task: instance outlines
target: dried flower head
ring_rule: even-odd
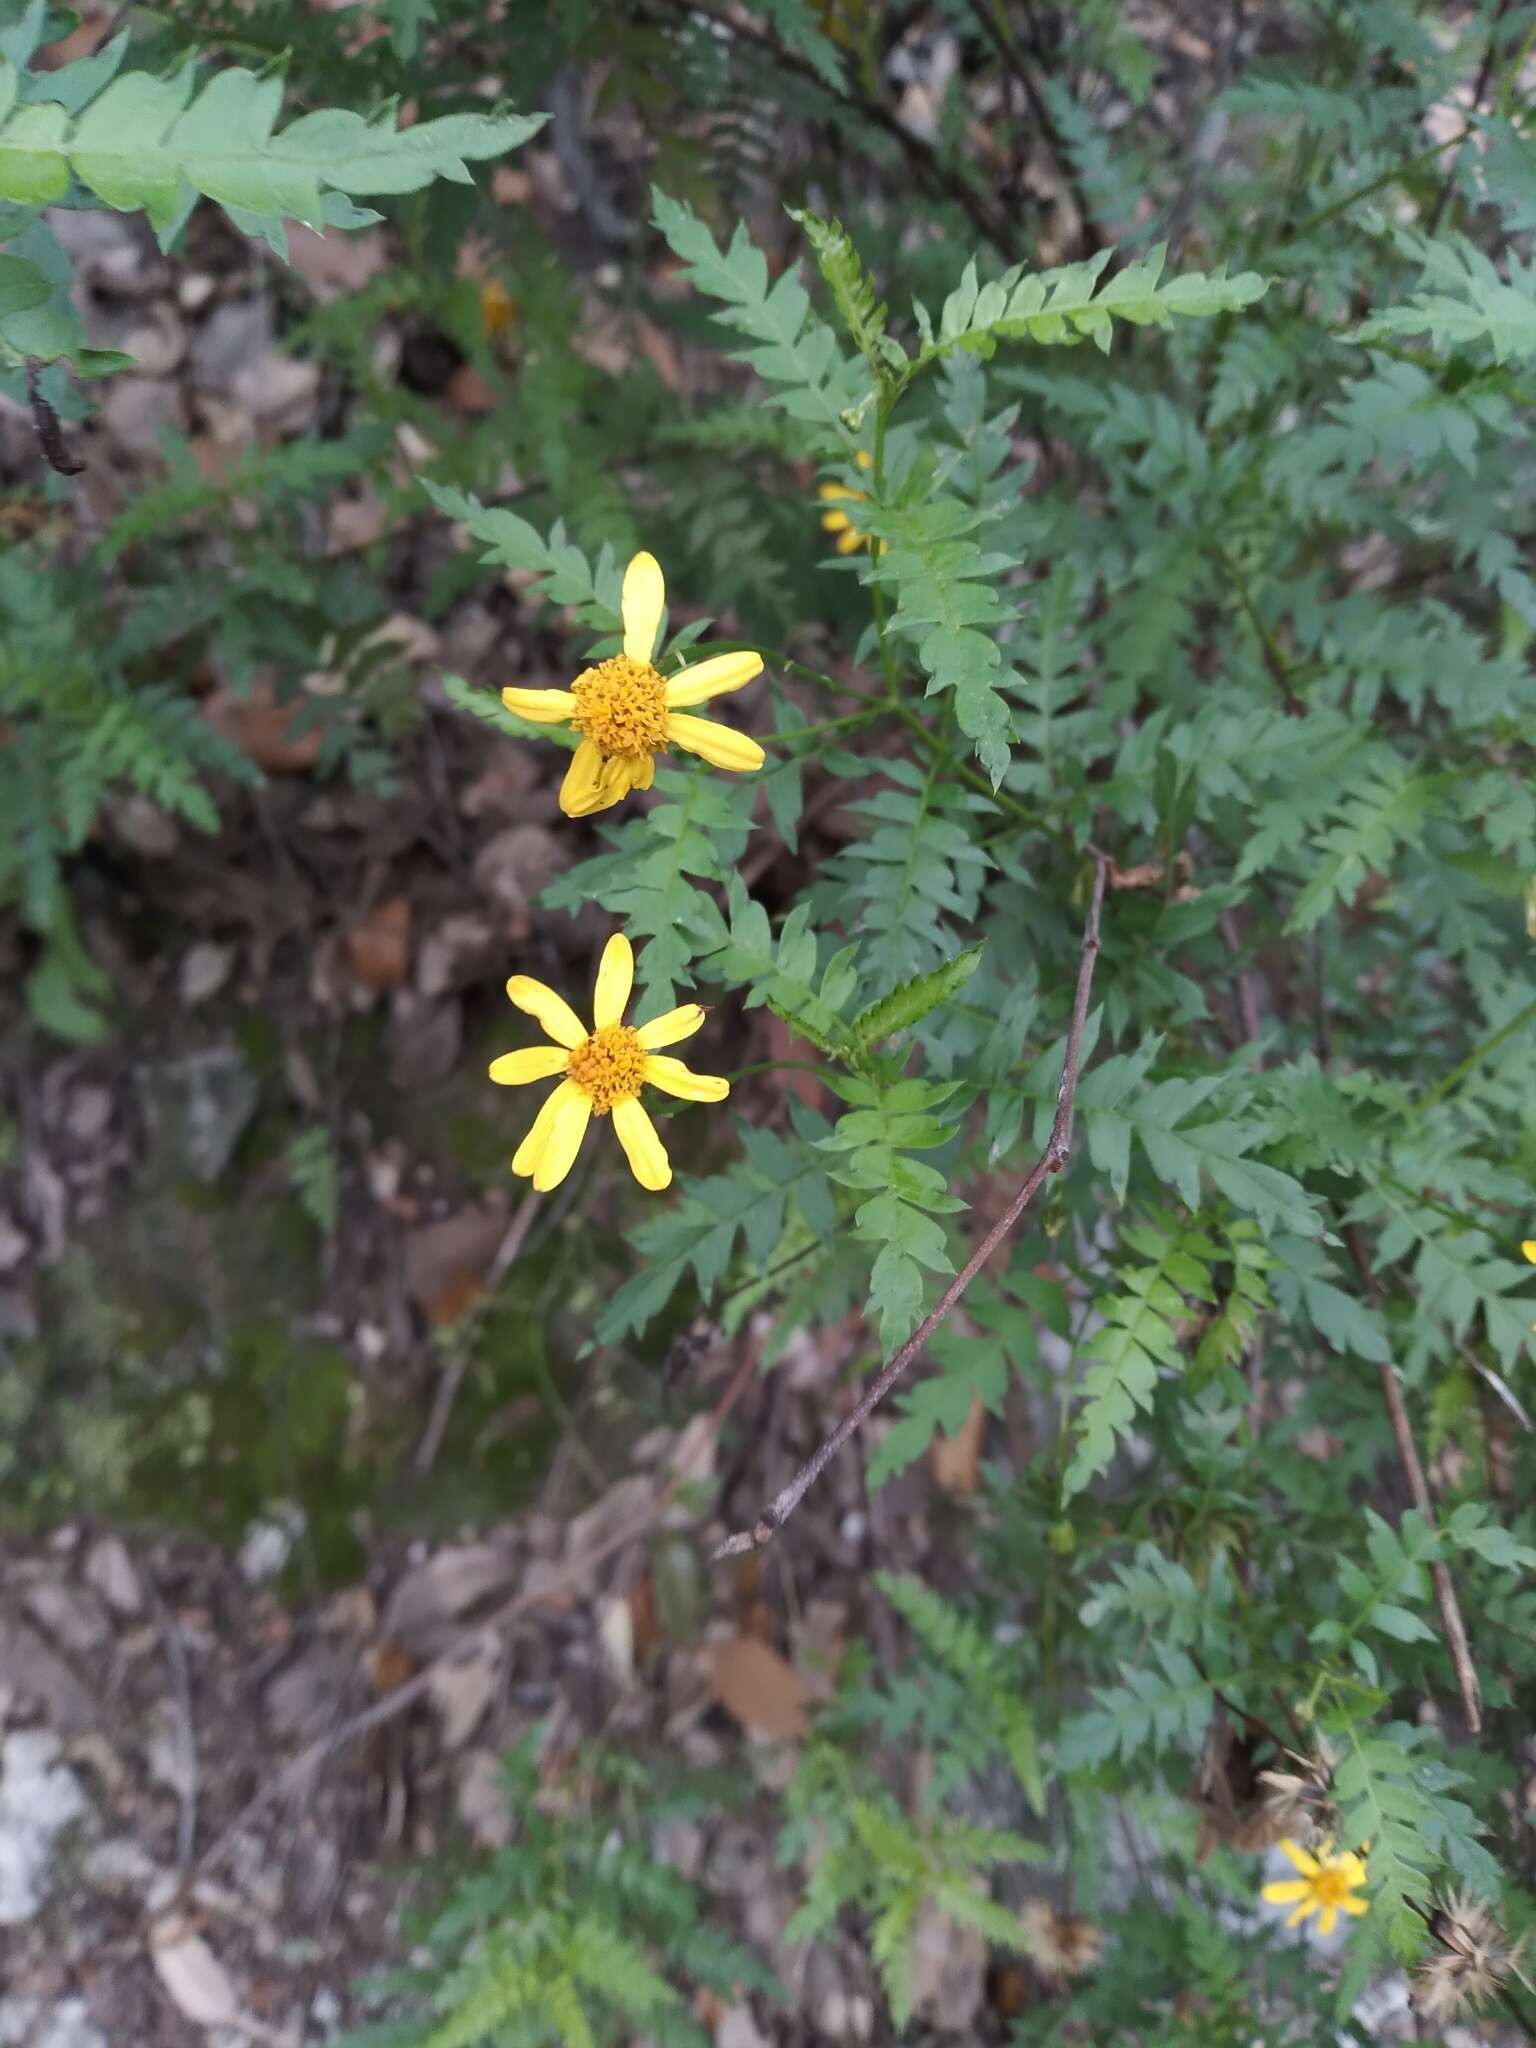
[[[1332,1798],[1333,1759],[1323,1743],[1310,1755],[1287,1750],[1288,1769],[1267,1768],[1257,1773],[1265,1818],[1273,1832],[1263,1846],[1270,1846],[1287,1836],[1311,1847],[1334,1836],[1338,1823],[1338,1812]]]
[[[1440,1948],[1414,1975],[1414,2003],[1419,2013],[1434,2025],[1442,2025],[1488,2004],[1512,1974],[1525,1982],[1520,1966],[1524,1940],[1509,1943],[1489,1904],[1462,1889],[1437,1902],[1428,1925]]]
[[[1260,1758],[1274,1753],[1273,1739],[1256,1725],[1237,1728],[1225,1712],[1218,1712],[1209,1724],[1193,1796],[1200,1813],[1196,1860],[1203,1863],[1215,1847],[1222,1844],[1246,1853],[1261,1852],[1290,1837],[1309,1847],[1335,1833],[1338,1817],[1330,1799],[1331,1761],[1323,1751],[1312,1757],[1284,1751],[1284,1759],[1293,1769],[1260,1768]]]
[[[1102,1930],[1086,1920],[1061,1913],[1049,1901],[1038,1899],[1028,1902],[1021,1911],[1021,1945],[1041,1976],[1052,1984],[1062,1985],[1087,1973],[1101,1959],[1104,1942]]]

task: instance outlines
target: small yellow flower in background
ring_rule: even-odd
[[[1368,1911],[1368,1901],[1351,1895],[1367,1882],[1366,1864],[1354,1851],[1333,1855],[1329,1844],[1323,1844],[1318,1854],[1313,1856],[1290,1839],[1283,1839],[1277,1846],[1300,1875],[1296,1879],[1273,1882],[1263,1886],[1262,1897],[1267,1903],[1295,1905],[1285,1924],[1293,1928],[1315,1912],[1319,1917],[1319,1931],[1325,1936],[1332,1934],[1340,1911],[1359,1916]]]
[[[1536,1239],[1529,1239],[1521,1242],[1521,1251],[1527,1261],[1536,1264]]]
[[[493,340],[513,325],[519,314],[518,303],[498,280],[491,278],[481,284],[481,314],[483,331],[487,338]]]
[[[848,555],[866,546],[878,554],[882,543],[855,530],[846,512],[836,509],[830,509],[822,514],[821,527],[825,532],[837,535],[836,550],[840,555]],[[838,500],[864,502],[867,494],[839,482],[823,482],[817,490],[822,501],[834,507]],[[872,466],[872,458],[861,449],[855,457],[859,468],[868,471]]]
[[[565,1077],[545,1101],[512,1162],[512,1172],[530,1179],[536,1191],[549,1191],[567,1177],[591,1117],[612,1113],[614,1127],[636,1178],[648,1190],[666,1189],[672,1177],[666,1150],[638,1095],[646,1083],[685,1100],[712,1102],[726,1098],[730,1084],[723,1078],[695,1074],[679,1059],[659,1055],[659,1049],[690,1037],[702,1026],[706,1012],[697,1004],[686,1004],[635,1028],[620,1022],[633,985],[633,952],[627,937],[617,932],[607,942],[599,966],[593,1001],[594,1027],[589,1033],[563,998],[543,983],[525,976],[513,976],[506,985],[512,1003],[538,1020],[554,1043],[504,1054],[490,1064],[489,1079],[501,1085],[521,1085],[561,1074]]]
[[[569,817],[587,816],[614,805],[632,790],[651,787],[656,755],[674,744],[731,773],[760,770],[766,757],[759,742],[711,720],[684,715],[685,708],[740,688],[763,670],[762,656],[751,652],[730,653],[699,661],[664,679],[651,662],[665,602],[664,574],[654,557],[642,551],[629,562],[622,589],[623,652],[581,672],[569,690],[504,688],[501,699],[509,710],[536,723],[568,723],[582,736],[559,792],[560,807]]]

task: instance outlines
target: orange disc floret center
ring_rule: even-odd
[[[575,729],[595,742],[607,757],[663,751],[667,743],[667,710],[664,679],[652,666],[619,655],[583,672],[571,685],[577,707],[570,720]]]
[[[638,1095],[643,1081],[647,1055],[636,1029],[619,1023],[594,1032],[570,1053],[566,1076],[589,1096],[594,1114],[604,1115],[618,1103]]]
[[[1341,1863],[1332,1865],[1324,1864],[1310,1881],[1312,1891],[1319,1908],[1338,1908],[1350,1898],[1351,1889],[1346,1866]]]

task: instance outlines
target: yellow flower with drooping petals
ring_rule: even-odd
[[[582,736],[559,792],[560,808],[570,817],[588,816],[616,804],[633,789],[647,789],[653,784],[655,756],[672,744],[698,755],[718,768],[737,773],[759,770],[767,757],[757,741],[708,719],[685,715],[686,708],[740,688],[762,671],[763,659],[758,653],[742,651],[707,658],[664,678],[651,662],[665,602],[664,574],[654,557],[642,551],[629,562],[622,589],[623,652],[581,672],[569,690],[504,688],[501,699],[509,710],[535,723],[568,723]]]
[[[1277,1846],[1300,1875],[1295,1879],[1274,1882],[1264,1885],[1261,1896],[1268,1903],[1295,1905],[1285,1924],[1294,1927],[1316,1912],[1321,1935],[1332,1935],[1340,1911],[1359,1916],[1367,1912],[1369,1901],[1351,1895],[1367,1882],[1366,1864],[1356,1852],[1331,1853],[1331,1844],[1323,1843],[1317,1855],[1310,1854],[1293,1841],[1285,1838]]]
[[[636,1028],[621,1022],[633,985],[633,952],[628,938],[618,932],[609,939],[601,957],[593,1000],[594,1028],[589,1032],[563,998],[544,984],[527,976],[513,976],[506,985],[512,1003],[538,1020],[554,1043],[504,1054],[490,1064],[489,1079],[501,1085],[520,1085],[559,1075],[564,1077],[542,1106],[512,1161],[512,1169],[543,1193],[557,1187],[571,1169],[591,1117],[609,1114],[637,1181],[651,1191],[666,1189],[673,1177],[665,1147],[638,1095],[646,1083],[687,1101],[722,1101],[730,1091],[726,1079],[694,1073],[680,1059],[663,1056],[659,1049],[687,1039],[702,1026],[706,1014],[699,1004],[684,1004]]]
[[[845,511],[836,509],[838,501],[866,502],[866,494],[846,484],[829,480],[818,487],[818,497],[832,508],[823,513],[821,523],[823,531],[837,536],[836,552],[847,556],[862,547],[869,547],[874,554],[880,552],[881,542],[856,530]],[[855,457],[859,468],[868,471],[872,466],[872,458],[861,449]]]

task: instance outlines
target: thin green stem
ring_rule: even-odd
[[[957,778],[987,797],[1002,810],[1019,821],[1034,827],[1043,827],[1043,822],[1037,814],[1000,790],[995,790],[987,779],[958,759],[939,736],[935,734],[904,704],[896,702],[889,707]]]
[[[1427,146],[1318,211],[1282,237],[1282,241],[1298,240],[1315,231],[1359,203],[1398,181],[1408,173],[1464,142],[1474,130],[1469,122],[1454,134],[1444,140]]]
[[[872,705],[884,704],[883,696],[856,688],[797,660],[781,650],[731,639],[711,640],[697,642],[691,653],[695,656],[742,651],[758,653],[766,663],[793,673],[830,690]]]
[[[874,622],[888,694],[893,705],[897,700],[898,684],[893,652],[888,637],[884,589],[876,578],[870,584]],[[872,489],[877,502],[883,501],[884,485],[884,456],[889,400],[883,396],[877,401],[872,461]]]
[[[1434,1106],[1454,1092],[1461,1083],[1481,1062],[1518,1031],[1536,1019],[1536,1000],[1527,1005],[1484,1041],[1421,1099],[1419,1106],[1421,1112]]]
[[[876,702],[865,710],[815,724],[783,731],[776,731],[763,736],[774,742],[797,741],[863,725],[882,714],[887,708],[883,702]]]
[[[825,1078],[826,1068],[811,1062],[789,1058],[785,1059],[771,1059],[752,1063],[731,1071],[728,1077],[733,1084],[747,1077],[764,1072],[783,1070],[794,1070],[808,1072],[820,1078]]]
[[[1522,40],[1496,92],[1493,110],[1495,118],[1506,118],[1525,63],[1536,43],[1536,21],[1533,21]]]
[[[1265,667],[1283,696],[1288,710],[1297,714],[1305,709],[1305,702],[1294,686],[1294,671],[1267,622],[1262,617],[1246,579],[1237,562],[1217,543],[1214,550],[1216,558],[1231,579],[1242,609],[1260,644]]]

